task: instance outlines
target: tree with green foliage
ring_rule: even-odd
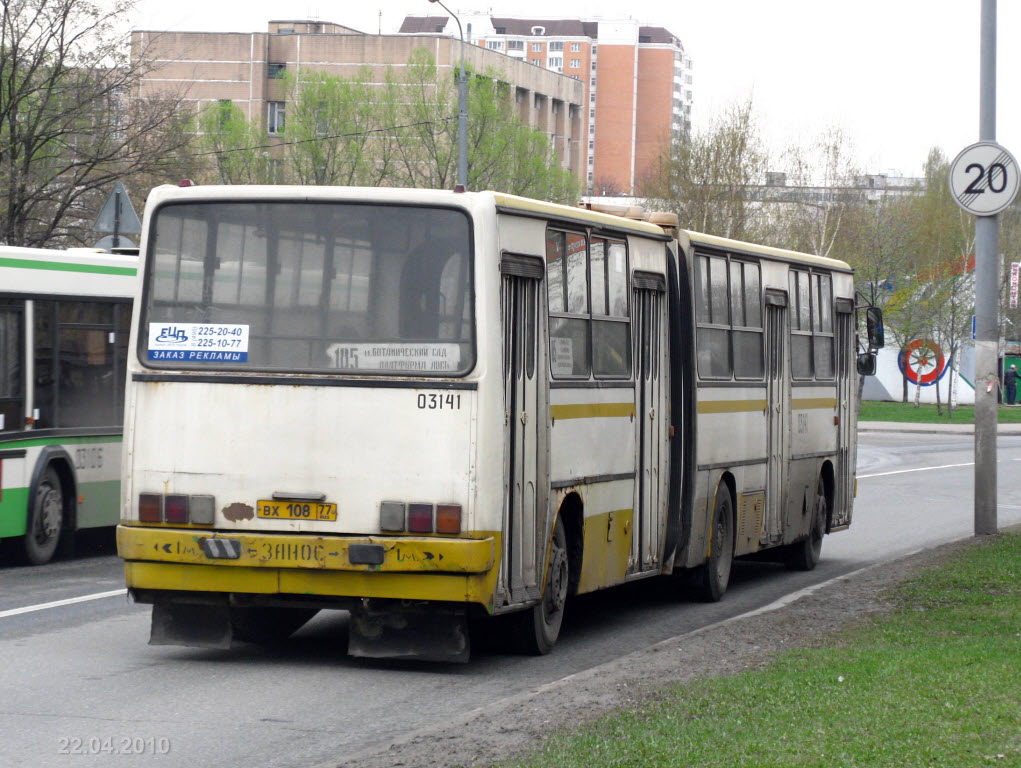
[[[198,118],[203,154],[212,158],[215,181],[222,184],[264,184],[273,181],[269,147],[264,145],[264,130],[261,120],[249,121],[239,107],[228,100],[208,103],[200,112]]]
[[[355,185],[374,186],[387,176],[389,168],[380,147],[376,132],[380,125],[371,71],[366,67],[350,78],[337,77],[316,70],[302,70],[299,77],[289,72],[285,77],[285,89],[287,104],[287,124],[282,134],[288,144],[286,165],[289,179],[300,184],[323,185]]]
[[[248,121],[230,102],[209,105],[200,118],[203,148],[214,158],[215,174],[222,183],[288,183],[440,188],[453,188],[456,175],[457,149],[456,122],[457,101],[455,83],[443,74],[428,51],[416,48],[404,68],[388,68],[383,85],[373,83],[372,72],[366,68],[348,79],[308,68],[286,75],[287,123],[272,142],[282,148],[267,145],[262,117]],[[511,90],[495,71],[469,77],[468,120],[468,188],[489,189],[560,202],[575,202],[581,188],[571,171],[563,169],[548,135],[523,123],[514,110]]]
[[[929,153],[925,167],[926,184],[923,192],[912,199],[915,247],[919,256],[914,272],[924,274],[928,282],[925,300],[930,308],[930,337],[952,358],[959,357],[961,341],[969,332],[974,306],[973,256],[975,243],[973,217],[962,211],[956,203],[947,184],[949,161],[940,149],[934,148]],[[954,397],[951,390],[947,395],[952,409]],[[937,385],[937,405],[939,410],[939,390]]]

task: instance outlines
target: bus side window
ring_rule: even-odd
[[[763,333],[759,265],[747,262],[731,261],[731,300],[733,316],[733,355],[735,379],[762,379],[765,371],[763,346]]]
[[[593,238],[591,242],[591,260],[593,373],[598,377],[626,378],[630,376],[631,362],[630,358],[631,346],[628,300],[627,259],[625,242]]]
[[[790,285],[790,305],[789,309],[791,341],[791,374],[796,379],[811,379],[814,374],[812,343],[810,274],[806,271],[791,270],[789,279]]]
[[[703,378],[731,379],[733,370],[731,351],[731,325],[729,299],[727,258],[720,256],[696,255],[696,315],[697,335],[696,344],[699,376]]]
[[[833,346],[834,342],[832,285],[830,276],[825,274],[813,274],[813,332],[814,362],[816,377],[820,379],[831,379],[835,376]]]
[[[549,306],[550,363],[553,377],[587,377],[590,371],[589,348],[590,318],[589,312],[587,251],[586,236],[579,233],[550,230],[547,234],[547,283]]]
[[[24,332],[22,322],[23,315],[20,307],[2,307],[0,311],[0,431],[19,430],[24,426],[24,399],[22,383],[22,365]]]

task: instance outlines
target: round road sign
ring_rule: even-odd
[[[922,386],[930,386],[941,379],[949,367],[943,353],[935,342],[925,339],[914,339],[904,348],[898,356],[898,366],[907,379],[912,383]]]
[[[950,166],[949,181],[951,191],[958,205],[966,211],[978,216],[992,216],[1005,209],[1013,202],[1019,186],[1019,174],[1017,162],[1010,152],[995,142],[980,142],[963,149]]]

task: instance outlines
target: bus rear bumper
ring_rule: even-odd
[[[118,553],[125,561],[126,584],[132,592],[147,593],[154,591],[318,596],[324,598],[373,598],[481,604],[491,608],[498,572],[495,566],[497,540],[492,534],[475,540],[420,537],[345,537],[298,534],[224,534],[194,529],[161,529],[120,524],[117,530]]]

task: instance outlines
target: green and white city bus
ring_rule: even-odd
[[[20,537],[24,558],[31,564],[44,564],[52,558],[62,538],[69,542],[76,530],[118,523],[125,363],[138,256],[107,254],[82,249],[69,251],[0,247],[0,538]]]

